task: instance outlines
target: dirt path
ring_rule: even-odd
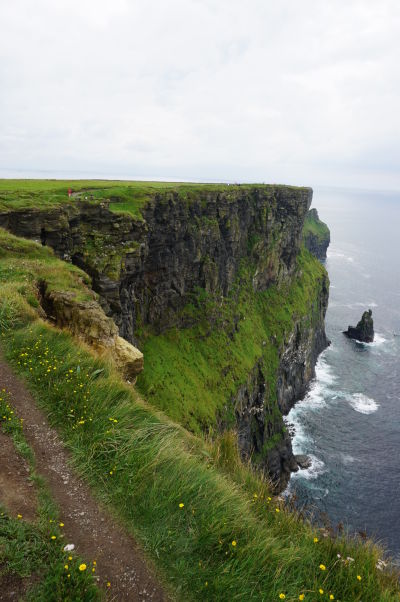
[[[45,478],[54,499],[60,509],[60,518],[65,525],[64,530],[66,543],[73,543],[77,552],[89,563],[96,559],[96,573],[99,578],[99,584],[107,593],[107,599],[117,602],[130,601],[165,601],[169,599],[155,578],[136,543],[123,530],[104,508],[96,501],[85,483],[75,475],[69,464],[69,455],[55,430],[50,428],[44,415],[37,407],[34,400],[21,379],[17,377],[0,353],[0,389],[5,388],[11,397],[11,401],[19,417],[24,418],[24,434],[36,457],[36,471]],[[111,582],[111,587],[107,588],[107,581]],[[30,512],[25,507],[25,514]],[[0,446],[4,443],[1,439]]]

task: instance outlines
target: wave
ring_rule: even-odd
[[[351,256],[339,251],[329,250],[328,249],[327,255],[328,259],[331,258],[337,258],[346,260],[351,263],[354,263],[354,258]]]
[[[345,307],[351,309],[355,309],[359,307],[366,308],[366,307],[370,308],[374,308],[379,307],[377,303],[373,301],[369,301],[371,302],[360,302],[346,303],[330,302],[330,307]]]
[[[387,339],[382,335],[378,333],[375,333],[374,340],[373,342],[368,345],[373,346],[379,346],[388,341],[388,339]]]
[[[311,459],[311,463],[310,467],[306,469],[300,470],[292,475],[292,479],[301,478],[308,480],[312,480],[317,478],[326,472],[325,463],[314,455],[312,454],[308,454],[309,458]]]
[[[353,408],[356,411],[363,414],[370,414],[375,412],[378,410],[379,404],[373,399],[368,397],[362,393],[355,393],[351,395],[346,395],[346,399]]]

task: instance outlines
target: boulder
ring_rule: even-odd
[[[369,343],[373,342],[374,338],[374,331],[372,315],[372,310],[370,309],[364,312],[361,319],[358,323],[356,327],[349,326],[347,331],[344,331],[344,334],[350,338],[355,339],[361,342]]]
[[[300,469],[306,469],[310,467],[312,463],[312,462],[309,456],[302,454],[298,454],[300,455],[295,455],[295,460],[297,464]]]

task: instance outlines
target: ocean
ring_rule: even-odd
[[[292,476],[287,493],[296,494],[298,506],[310,508],[318,516],[325,512],[334,526],[341,523],[352,532],[361,531],[384,544],[396,559],[400,560],[400,267],[400,194],[328,189],[316,189],[312,207],[317,207],[321,219],[327,223],[332,234],[326,264],[331,284],[329,305],[326,320],[327,335],[332,344],[320,356],[316,369],[316,376],[306,397],[293,408],[286,419],[294,428],[293,448],[296,454],[305,453],[312,457],[311,467]],[[342,332],[359,321],[364,310],[372,308],[376,340],[371,344],[362,344],[345,337]]]

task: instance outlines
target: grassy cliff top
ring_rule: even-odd
[[[328,226],[324,222],[320,220],[317,212],[314,208],[308,212],[305,220],[303,232],[304,237],[307,237],[308,235],[312,235],[316,237],[320,240],[324,240],[329,237],[330,233]]]
[[[116,212],[124,212],[136,216],[140,215],[140,210],[155,194],[165,192],[176,192],[187,200],[193,193],[222,192],[264,188],[271,191],[280,189],[309,190],[305,188],[281,185],[251,184],[196,183],[171,182],[100,180],[48,180],[0,179],[0,211],[5,211],[29,208],[49,208],[65,204],[70,204],[75,201],[84,200],[99,202],[109,199],[111,200],[110,209]],[[68,196],[68,189],[72,189],[72,197]]]

